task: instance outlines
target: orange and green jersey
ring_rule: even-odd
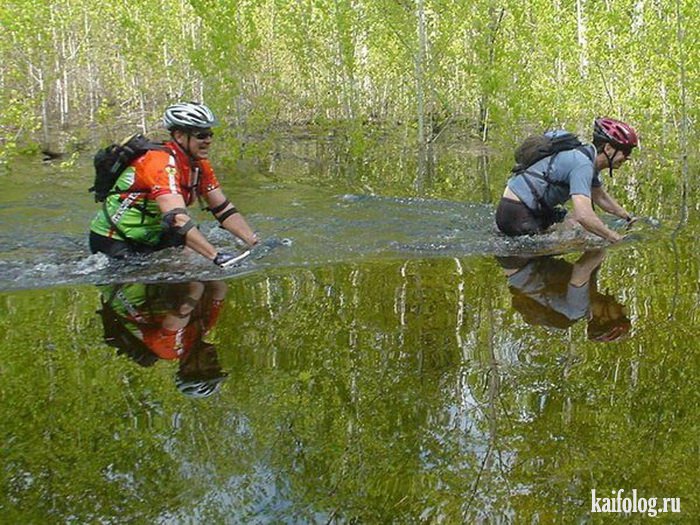
[[[158,245],[163,234],[162,215],[156,200],[160,196],[170,194],[180,194],[188,207],[200,196],[204,196],[220,185],[208,160],[190,161],[189,157],[175,141],[169,141],[164,144],[171,151],[151,150],[137,159],[127,168],[119,176],[112,190],[120,192],[108,196],[103,206],[96,214],[90,225],[91,231],[102,236],[119,240],[125,240],[121,233],[129,240],[151,246]]]
[[[185,288],[181,288],[179,297],[171,299],[166,295],[175,293],[183,285],[134,283],[126,285],[109,285],[101,287],[103,297],[108,297],[107,303],[119,319],[119,323],[123,330],[127,330],[144,343],[148,350],[161,359],[174,360],[185,358],[192,350],[215,326],[224,304],[223,299],[217,299],[205,294],[189,315],[189,321],[186,326],[173,330],[163,327],[163,320],[170,315],[177,315],[177,309],[185,294]]]

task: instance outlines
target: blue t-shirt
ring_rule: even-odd
[[[575,321],[586,317],[590,307],[590,287],[588,282],[578,288],[569,282],[565,291],[548,285],[546,272],[555,270],[548,270],[531,263],[519,270],[508,278],[508,284],[512,287],[531,298],[543,306],[563,315],[571,321]]]
[[[564,203],[576,194],[584,195],[591,198],[591,188],[603,186],[592,160],[595,156],[595,147],[589,144],[584,146],[588,151],[588,155],[579,149],[563,151],[555,156],[548,178],[558,184],[550,183],[538,176],[523,173],[511,177],[508,183],[508,188],[530,209],[535,210],[539,209],[539,202],[525,179],[525,176],[550,208]],[[551,157],[545,157],[526,170],[543,176],[549,165]]]

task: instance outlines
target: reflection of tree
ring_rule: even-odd
[[[597,278],[601,289],[612,289],[634,308],[635,337],[602,346],[587,339],[584,323],[575,323],[566,331],[533,329],[511,308],[511,295],[499,267],[489,258],[362,263],[251,274],[228,282],[230,299],[209,339],[228,351],[219,356],[230,375],[217,396],[192,404],[172,389],[172,363],[141,368],[114,354],[112,348],[94,349],[102,329],[95,324],[93,297],[78,291],[52,291],[53,301],[10,303],[1,319],[8,340],[2,343],[3,381],[0,387],[6,406],[1,428],[7,438],[2,506],[40,523],[45,516],[157,521],[170,516],[185,522],[205,518],[209,523],[269,521],[327,522],[332,517],[361,522],[577,521],[585,519],[591,489],[636,488],[647,496],[683,497],[684,518],[699,508],[694,486],[697,471],[698,359],[688,346],[698,316],[693,294],[679,297],[677,316],[671,324],[666,317],[673,290],[672,276],[665,280],[637,269],[665,265],[667,253],[624,259],[625,252],[612,252]],[[32,319],[66,319],[30,327]],[[17,318],[12,307],[26,312],[26,320]]]
[[[572,366],[570,362],[561,361],[556,353],[544,359],[535,367],[521,368],[510,380],[514,393],[527,394],[527,402],[523,407],[529,415],[514,427],[513,434],[523,438],[514,444],[520,460],[510,474],[511,480],[527,488],[526,492],[514,500],[519,514],[527,521],[538,516],[546,521],[565,512],[573,521],[586,513],[591,488],[602,490],[637,488],[640,494],[664,496],[683,494],[693,506],[690,485],[698,467],[696,455],[688,449],[694,430],[692,400],[695,386],[677,383],[672,370],[689,367],[688,355],[681,352],[672,352],[673,357],[662,366],[654,362],[658,351],[646,356],[630,352],[589,351]],[[665,347],[656,340],[657,350]],[[671,391],[668,384],[676,385]]]
[[[508,434],[517,438],[510,443],[518,459],[509,473],[511,483],[522,488],[519,495],[512,499],[513,508],[522,521],[579,521],[590,511],[590,488],[604,490],[637,488],[640,494],[663,496],[684,493],[690,506],[698,507],[694,489],[689,489],[698,467],[697,457],[687,449],[693,431],[691,391],[697,387],[677,382],[677,370],[697,369],[697,363],[691,366],[686,352],[678,352],[678,334],[659,338],[655,330],[635,334],[634,340],[607,346],[583,345],[572,328],[560,339],[550,331],[537,344],[529,345],[526,362],[510,369],[505,382],[508,397],[514,400],[521,414]],[[617,268],[611,280],[617,285],[634,273],[640,262],[636,259],[630,268]],[[658,281],[647,282],[644,273],[635,276],[640,290],[647,285],[661,297],[666,293],[658,288]],[[602,314],[593,310],[591,316]],[[657,313],[663,318],[663,309]]]
[[[414,518],[464,520],[513,515],[578,518],[590,478],[585,478],[587,459],[596,454],[605,474],[615,467],[602,464],[612,456],[604,453],[604,444],[596,442],[595,419],[604,416],[613,429],[620,414],[614,401],[602,394],[589,401],[597,382],[607,383],[615,369],[614,354],[587,352],[590,363],[581,359],[589,344],[573,327],[564,334],[533,332],[510,308],[496,269],[485,261],[455,261],[441,260],[328,268],[282,274],[238,287],[231,293],[245,295],[242,306],[232,310],[240,340],[246,342],[234,372],[240,402],[264,451],[270,474],[299,513],[376,521]],[[612,455],[626,454],[639,460],[640,446],[625,450],[618,445]],[[221,336],[226,337],[233,331],[227,322]],[[626,426],[626,433],[636,435],[632,426]]]
[[[437,479],[450,480],[439,492],[445,491],[445,500],[428,513],[438,517],[446,504],[451,513],[458,512],[470,490],[478,490],[477,510],[500,474],[502,458],[498,456],[495,412],[498,406],[498,369],[493,358],[485,363],[494,370],[487,381],[486,403],[476,398],[482,394],[478,379],[463,368],[462,355],[480,354],[476,349],[493,338],[495,330],[488,327],[489,304],[474,305],[465,300],[464,291],[489,293],[494,283],[479,282],[477,268],[463,269],[462,263],[449,260],[363,267],[338,267],[260,281],[258,298],[245,297],[246,310],[233,311],[241,339],[258,348],[267,344],[276,361],[258,364],[271,370],[233,372],[232,382],[246,392],[244,413],[256,414],[263,410],[268,418],[252,422],[255,434],[267,442],[274,470],[288,475],[293,495],[303,495],[300,508],[320,510],[340,516],[383,521],[421,514],[435,495]],[[231,325],[222,326],[222,337],[226,337]],[[248,339],[261,333],[261,344]],[[255,293],[249,283],[241,293]],[[483,333],[474,340],[466,334]]]
[[[76,521],[87,522],[110,521],[117,516],[125,523],[136,519],[152,522],[161,514],[178,506],[177,465],[163,447],[162,436],[149,430],[148,422],[158,418],[163,406],[157,402],[159,389],[139,375],[123,369],[110,360],[111,353],[94,349],[100,334],[94,322],[94,296],[79,289],[64,289],[30,293],[12,298],[14,306],[9,316],[2,315],[4,338],[0,351],[3,358],[1,395],[3,406],[0,428],[3,438],[3,462],[0,503],[3,520],[9,523],[40,523]]]

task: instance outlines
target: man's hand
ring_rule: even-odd
[[[613,236],[612,234],[608,239],[611,243],[617,243],[623,240],[624,238],[624,236],[616,232],[613,232]]]
[[[250,250],[249,250],[236,254],[232,254],[224,252],[219,252],[213,260],[214,264],[215,264],[221,268],[226,268],[230,267],[234,265],[243,259],[250,255]]]

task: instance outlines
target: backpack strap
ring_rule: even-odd
[[[132,162],[139,158],[144,154],[148,153],[148,151],[163,151],[174,157],[176,156],[172,149],[161,143],[157,143],[148,141],[142,146],[145,150],[143,154],[133,159]],[[110,171],[117,173],[119,173],[119,176],[130,166],[130,163],[125,164],[123,158],[121,158],[111,167]],[[128,192],[113,189],[119,180],[119,177],[117,177],[112,187],[106,196],[124,193]],[[148,193],[148,190],[130,190],[128,193]],[[91,192],[94,188],[94,186],[90,190]]]
[[[527,185],[539,206],[539,210],[530,209],[533,213],[543,215],[551,215],[554,213],[554,209],[546,201],[543,194],[546,193],[546,189],[541,193],[535,186],[531,178],[533,177],[545,181],[546,183],[561,186],[567,186],[566,184],[560,181],[556,181],[551,179],[550,175],[553,162],[558,153],[554,153],[551,157],[544,172],[540,173],[529,169],[522,170],[514,174],[514,176],[522,176]]]
[[[549,184],[561,187],[569,187],[569,184],[562,181],[552,180],[551,173],[554,161],[561,151],[555,153],[549,157],[546,169],[541,173],[527,169],[514,173],[514,176],[522,176],[536,200],[540,206],[542,212],[547,215],[552,214],[554,210],[544,199],[544,195],[537,190],[530,177],[534,177],[543,180]],[[576,150],[580,151],[593,162],[594,158],[585,144],[582,144],[571,150],[561,150],[568,151]],[[536,213],[536,210],[530,210]]]
[[[128,237],[112,218],[107,209],[107,199],[106,197],[102,203],[102,210],[105,218],[111,227],[122,239],[125,243],[131,247],[146,246],[150,246],[145,243],[137,241]],[[153,217],[155,215],[147,210],[145,202],[141,205],[129,203],[126,207],[138,209],[142,214],[142,224],[146,215]],[[148,150],[153,150],[164,151],[175,157],[175,155],[172,149],[163,144],[155,143],[149,143]],[[120,194],[125,193],[132,194],[149,193],[149,190],[136,190],[122,191],[113,189],[108,192],[107,197]],[[114,185],[116,186],[118,178]]]
[[[130,248],[136,248],[140,245],[141,246],[150,246],[145,243],[143,243],[128,237],[112,218],[107,209],[107,198],[102,203],[102,211],[104,216],[106,220],[109,224],[112,229],[120,236],[122,241],[126,243]],[[143,193],[143,191],[138,192],[128,192],[131,193]],[[144,209],[143,208],[139,208],[143,213]],[[127,207],[131,207],[129,204]]]
[[[526,171],[520,173],[516,176],[523,176],[523,179],[530,190],[539,206],[539,210],[529,208],[533,213],[541,215],[547,215],[552,214],[553,210],[544,199],[544,195],[539,192],[528,175],[535,175],[539,178],[545,179],[541,175]]]

